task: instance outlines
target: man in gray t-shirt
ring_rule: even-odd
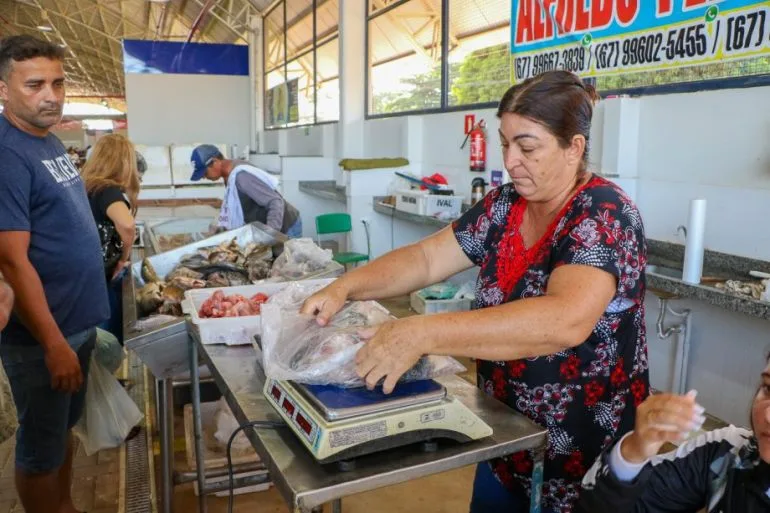
[[[213,182],[222,178],[227,185],[232,172],[237,172],[234,184],[242,211],[244,224],[258,221],[293,238],[302,236],[302,224],[300,214],[297,209],[285,200],[265,171],[258,169],[247,162],[225,159],[217,147],[209,144],[204,144],[195,148],[191,156],[191,162],[194,168],[191,180],[198,181],[205,177]],[[228,193],[224,199],[227,201]]]

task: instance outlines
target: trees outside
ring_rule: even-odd
[[[498,102],[511,83],[510,52],[507,43],[471,52],[461,63],[450,64],[449,71],[450,83],[449,102],[451,106]],[[596,79],[596,86],[599,91],[611,91],[675,83],[683,83],[725,78],[756,75],[770,73],[770,57],[754,57],[738,61],[721,62],[689,67],[620,74]],[[441,76],[440,65],[436,64],[431,71],[400,80],[409,88],[400,92],[383,92],[372,95],[372,114],[395,113],[439,108],[441,103]]]
[[[469,53],[460,63],[449,64],[450,88],[449,105],[468,105],[498,101],[510,85],[510,56],[508,44],[503,44]],[[372,114],[393,113],[438,108],[441,104],[441,67],[437,64],[428,72],[400,80],[408,89],[401,92],[383,92],[374,94],[372,98]]]

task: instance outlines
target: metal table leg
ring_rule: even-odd
[[[196,470],[199,494],[198,498],[199,506],[199,513],[206,513],[207,509],[206,498],[205,473],[204,452],[202,432],[199,367],[198,362],[198,348],[196,342],[191,338],[189,338],[190,358],[190,370],[193,422],[194,429]]]
[[[541,447],[533,452],[533,467],[531,487],[530,513],[540,513],[541,511],[542,492],[544,463],[546,447]]]
[[[162,477],[161,481],[162,493],[162,509],[163,513],[172,513],[173,509],[173,493],[174,485],[173,480],[174,466],[174,444],[173,391],[171,379],[163,379],[157,381],[158,399],[158,419],[160,434],[161,472]]]

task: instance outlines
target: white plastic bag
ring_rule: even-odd
[[[99,450],[118,447],[122,444],[132,428],[140,422],[143,416],[128,394],[113,375],[105,369],[92,357],[88,377],[87,388],[83,413],[74,430],[84,447],[85,452],[89,456]]]
[[[217,430],[214,435],[217,441],[221,443],[222,447],[226,448],[229,440],[233,433],[239,428],[239,424],[232,413],[224,398],[221,398],[218,402],[215,417]],[[252,447],[243,430],[242,429],[234,439],[231,448],[233,452],[241,452],[246,451]]]
[[[370,301],[350,302],[324,327],[319,326],[313,316],[299,314],[295,308],[283,309],[280,304],[267,302],[262,309],[262,353],[264,370],[268,377],[283,380],[291,380],[302,383],[320,385],[330,384],[345,387],[360,387],[366,384],[356,373],[355,356],[364,343],[359,334],[362,328],[383,323],[391,318],[388,312],[376,302]],[[402,382],[422,380],[465,371],[465,367],[449,356],[427,356],[420,359],[416,365],[401,377]]]
[[[277,305],[283,310],[291,310],[298,311],[306,299],[326,286],[326,283],[310,283],[298,281],[299,282],[290,282],[286,287],[270,296],[267,303]]]
[[[331,250],[322,249],[310,238],[289,239],[284,245],[284,251],[276,259],[271,270],[271,277],[279,277],[288,280],[293,280],[300,279],[309,274],[323,270],[331,263],[333,254]]]
[[[121,365],[124,359],[124,350],[114,335],[107,331],[97,328],[97,339],[93,353],[95,361],[97,361],[107,370],[112,373],[116,372]]]

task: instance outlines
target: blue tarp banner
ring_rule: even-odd
[[[123,40],[124,73],[149,74],[196,74],[249,76],[249,63],[248,46],[243,45],[171,42],[167,41],[132,40]]]

